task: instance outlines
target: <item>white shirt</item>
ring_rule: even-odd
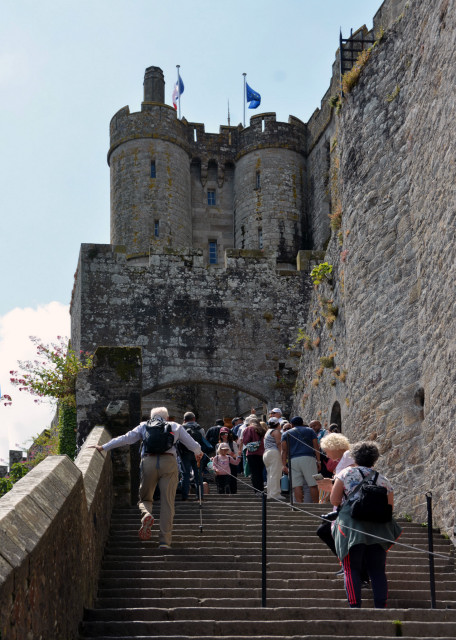
[[[350,451],[348,450],[346,451],[345,451],[342,457],[339,461],[335,469],[334,474],[335,475],[336,475],[344,469],[350,466],[355,464],[355,462],[351,455]]]
[[[107,451],[114,448],[126,445],[130,445],[145,438],[147,422],[142,422],[141,424],[125,434],[118,437],[114,438],[107,443],[103,445],[103,449]],[[174,437],[174,442],[180,441],[191,451],[197,455],[201,453],[201,447],[187,432],[182,426],[175,422],[168,422],[171,426]],[[175,446],[172,446],[167,453],[170,453],[176,456],[176,450]]]

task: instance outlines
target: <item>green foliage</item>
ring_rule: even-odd
[[[396,86],[392,93],[388,94],[387,93],[386,99],[389,103],[393,101],[399,95],[400,91],[400,87],[401,86],[397,85]]]
[[[1,497],[7,493],[12,488],[14,483],[13,482],[9,477],[3,477],[5,478],[0,478],[0,497]]]
[[[15,483],[27,474],[30,469],[29,465],[25,462],[17,462],[19,463],[14,463],[11,467],[9,475],[4,478],[0,478],[0,497],[7,493],[12,488]]]
[[[320,362],[322,367],[327,368],[334,368],[334,357],[332,356],[326,356],[324,357],[320,357]]]
[[[53,455],[57,454],[58,435],[57,429],[46,429],[39,435],[32,439],[32,444],[30,448],[27,452],[27,460],[13,464],[10,471],[9,475],[4,478],[0,478],[0,497],[12,489],[13,485],[49,455]]]
[[[403,625],[402,621],[398,620],[394,620],[392,621],[395,628],[395,636],[397,637],[401,637],[403,636],[402,623]]]
[[[314,286],[318,287],[324,280],[330,278],[334,267],[327,262],[323,262],[313,268],[310,274],[313,282]]]
[[[330,107],[335,109],[336,110],[336,114],[339,114],[342,107],[342,102],[340,94],[336,94],[336,95],[331,96],[328,101]]]
[[[370,56],[371,52],[371,48],[361,51],[358,56],[356,61],[351,70],[347,71],[342,77],[342,88],[344,93],[347,94],[351,91],[358,82],[361,74],[362,70],[366,64]]]
[[[290,349],[296,348],[300,343],[303,343],[304,349],[308,350],[312,350],[313,349],[311,337],[301,328],[298,328],[298,335],[295,341],[289,348]]]
[[[63,403],[59,406],[59,422],[58,453],[61,455],[68,455],[70,459],[74,460],[76,449],[76,435],[77,427],[76,410],[73,406]]]
[[[53,343],[46,345],[42,344],[37,337],[31,336],[30,340],[36,345],[38,359],[31,361],[18,361],[22,372],[10,371],[10,382],[19,387],[19,391],[27,391],[32,395],[36,396],[35,402],[41,402],[43,398],[50,399],[56,402],[60,400],[71,406],[75,406],[75,387],[76,377],[79,372],[92,367],[93,357],[88,353],[80,352],[79,356],[68,346],[68,340],[58,336],[59,343]]]

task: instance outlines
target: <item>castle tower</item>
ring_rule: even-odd
[[[177,119],[175,110],[164,103],[164,80],[162,71],[157,67],[148,67],[145,72],[144,85],[144,98],[140,112],[131,113],[127,106],[116,113],[110,123],[110,147],[108,156],[111,178],[111,243],[115,245],[126,245],[127,254],[148,253],[151,243],[174,247],[188,247],[192,245],[191,213],[190,162],[185,124]]]
[[[241,132],[238,156],[236,160],[235,183],[235,247],[242,249],[263,249],[276,251],[278,263],[295,264],[297,252],[301,249],[302,227],[305,206],[306,154],[306,125],[296,118],[290,117],[288,123],[277,123],[275,113],[267,113],[251,117],[250,126]]]

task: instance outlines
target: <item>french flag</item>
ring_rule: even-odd
[[[173,92],[172,97],[173,106],[177,111],[177,107],[180,96],[184,91],[184,84],[180,76],[179,75],[179,80],[175,83]]]

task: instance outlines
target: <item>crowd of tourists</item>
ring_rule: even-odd
[[[269,500],[284,501],[286,493],[291,492],[295,504],[325,502],[334,509],[322,518],[317,534],[339,560],[342,567],[337,573],[344,576],[346,592],[350,607],[360,607],[362,587],[371,584],[376,608],[385,608],[387,599],[386,552],[402,532],[392,516],[393,503],[393,488],[388,479],[372,469],[380,454],[375,442],[367,441],[351,445],[335,424],[323,429],[320,420],[311,420],[307,426],[299,415],[287,420],[279,407],[274,407],[264,421],[253,412],[245,418],[237,417],[228,422],[220,419],[206,431],[197,423],[195,413],[184,413],[182,424],[171,420],[165,407],[152,408],[150,420],[142,423],[127,433],[95,447],[101,453],[117,447],[141,442],[141,475],[138,506],[141,512],[140,540],[149,540],[154,522],[152,507],[159,491],[160,519],[159,549],[170,550],[176,495],[183,501],[190,499],[193,484],[195,497],[201,502],[208,490],[208,481],[212,476],[218,494],[237,494],[238,473],[249,479],[255,496],[266,495]]]

